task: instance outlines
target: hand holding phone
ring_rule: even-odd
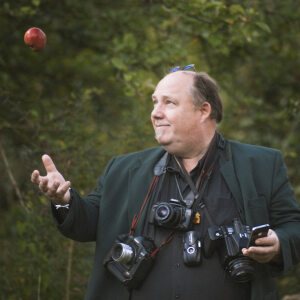
[[[259,238],[266,237],[268,234],[269,228],[270,230],[270,225],[268,224],[264,224],[262,225],[256,226],[252,228],[250,237],[248,245],[247,249],[248,248],[252,246],[256,246],[255,244],[255,240]]]

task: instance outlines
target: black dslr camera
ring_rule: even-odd
[[[190,227],[192,214],[192,209],[190,209],[181,204],[178,199],[170,199],[170,202],[164,202],[158,203],[153,205],[150,216],[150,222],[163,227],[173,229],[181,230],[185,230]]]
[[[141,236],[135,237],[132,235],[123,234],[123,235],[118,236],[111,249],[106,257],[104,261],[104,266],[124,285],[129,289],[138,288],[148,274],[154,262],[154,258],[150,255],[156,248],[154,242],[149,238]]]
[[[204,255],[209,258],[217,248],[218,249],[222,264],[225,270],[230,274],[234,281],[239,282],[247,282],[251,280],[254,272],[254,261],[247,257],[243,256],[241,250],[248,247],[250,236],[251,231],[249,226],[242,224],[238,219],[234,219],[233,226],[213,226],[209,228],[204,242]]]

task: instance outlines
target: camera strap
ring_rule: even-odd
[[[215,164],[219,157],[219,152],[216,146],[217,133],[215,134],[211,142],[202,168],[198,179],[195,186],[193,181],[185,168],[181,159],[175,156],[174,157],[181,170],[182,174],[184,178],[188,184],[194,196],[193,200],[189,203],[188,207],[193,208],[194,216],[194,223],[199,224],[201,215],[205,215],[207,218],[210,225],[211,226],[215,225],[214,224],[205,204],[203,200],[203,196],[208,183],[214,168]]]
[[[167,244],[173,239],[174,231],[171,231],[168,236],[166,240],[165,241],[161,243],[161,245],[156,248],[151,254],[151,258],[152,257],[154,258],[158,252],[159,252],[161,248]]]
[[[132,223],[131,226],[129,233],[130,234],[134,234],[136,228],[138,224],[143,211],[151,193],[153,190],[157,182],[159,177],[158,176],[154,176],[152,183],[150,187],[143,203],[141,207],[138,215],[135,214],[133,217]]]
[[[194,195],[194,199],[190,206],[191,207],[195,206],[194,207],[193,209],[196,219],[199,218],[199,221],[195,223],[200,223],[200,216],[204,214],[207,218],[210,225],[211,226],[215,225],[211,217],[203,200],[203,196],[207,185],[211,176],[215,163],[218,158],[218,154],[215,159],[205,174],[201,173],[197,182],[198,187],[201,183],[201,186],[199,192],[191,178],[187,172],[180,158],[175,158],[178,162],[180,164],[183,175],[185,179],[190,187],[192,192]],[[198,213],[200,215],[195,215]]]
[[[134,215],[129,233],[129,235],[133,235],[139,222],[140,218],[148,200],[158,181],[159,177],[159,176],[155,175],[154,178],[150,187],[143,203],[140,210],[138,215]],[[151,257],[154,258],[161,248],[167,244],[173,239],[174,231],[171,231],[168,236],[166,240],[161,243],[151,254]],[[165,176],[165,170],[163,173],[163,179]],[[160,187],[162,183],[162,181],[161,180]]]

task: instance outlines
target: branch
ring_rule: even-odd
[[[10,167],[8,161],[5,151],[1,143],[0,144],[0,152],[5,166],[10,180],[12,184],[15,189],[17,196],[19,199],[21,205],[28,213],[28,210],[24,203],[22,195],[20,190],[14,177]]]
[[[73,251],[74,241],[72,240],[69,241],[68,254],[67,270],[66,285],[66,295],[65,299],[68,300],[70,300],[70,287],[71,277],[72,261]]]
[[[37,300],[40,300],[40,295],[41,281],[41,274],[39,271],[38,282],[38,287],[37,296]]]

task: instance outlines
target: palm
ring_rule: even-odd
[[[48,197],[55,203],[59,204],[63,204],[69,202],[70,198],[70,191],[69,193],[70,182],[65,180],[61,173],[57,170],[55,165],[52,160],[48,155],[43,155],[42,159],[45,168],[47,172],[47,176],[40,176],[39,171],[35,170],[32,174],[32,180],[34,183],[38,184],[41,191],[45,193],[47,197]]]

